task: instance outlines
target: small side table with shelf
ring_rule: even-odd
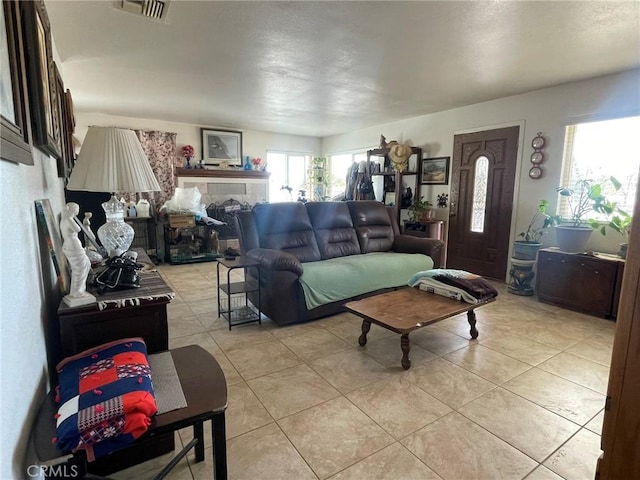
[[[218,306],[218,315],[223,317],[228,321],[229,331],[233,326],[255,322],[261,324],[260,263],[241,255],[232,260],[227,258],[218,258],[216,268],[217,274],[218,296],[217,302]],[[237,282],[231,282],[231,271],[240,268],[244,269],[245,280]],[[220,265],[226,267],[226,282],[220,283]],[[257,292],[257,306],[250,303],[249,296],[251,292]],[[247,276],[247,269],[253,269],[257,273],[255,278]]]

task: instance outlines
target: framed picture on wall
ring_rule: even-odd
[[[58,222],[56,222],[50,203],[48,199],[35,200],[35,206],[39,236],[42,243],[46,247],[49,252],[54,268],[61,294],[65,295],[69,292],[70,282],[70,270],[67,260],[62,251],[62,239],[60,233]]]
[[[61,155],[61,132],[57,89],[52,54],[52,45],[49,21],[43,0],[37,0],[28,2],[21,2],[24,24],[24,34],[26,45],[26,62],[31,120],[34,143],[40,150],[58,159]]]
[[[26,96],[24,57],[24,50],[22,40],[22,31],[20,10],[18,2],[13,0],[2,1],[0,9],[0,63],[1,67],[0,73],[0,156],[3,160],[30,165],[34,164],[28,137],[28,119],[27,115],[28,105],[28,100]]]
[[[218,166],[224,163],[230,166],[242,167],[242,132],[236,131],[201,128],[202,138],[202,158],[206,165],[211,165]]]
[[[448,185],[449,169],[450,157],[435,157],[422,160],[420,181],[422,184]]]

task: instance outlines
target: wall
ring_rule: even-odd
[[[76,112],[76,136],[81,142],[84,137],[89,126],[112,126],[136,129],[158,130],[177,133],[177,144],[179,148],[186,144],[194,145],[196,158],[191,162],[196,164],[198,159],[202,158],[201,135],[201,127],[213,128],[217,127],[161,121],[161,120],[135,118],[84,112]],[[321,142],[319,138],[274,133],[221,127],[230,130],[241,130],[243,134],[243,156],[260,157],[266,159],[267,150],[275,150],[291,152],[301,152],[316,155],[321,151]]]
[[[47,357],[45,347],[45,332],[52,327],[60,298],[52,271],[52,262],[47,252],[41,255],[34,204],[34,200],[48,198],[59,221],[64,199],[61,179],[57,177],[56,161],[34,149],[34,166],[17,165],[0,159],[0,203],[2,210],[0,217],[0,324],[0,377],[2,381],[0,400],[0,456],[0,479],[25,478],[24,466],[33,463],[33,457],[26,454],[29,435],[35,413],[47,389]]]
[[[380,135],[384,134],[387,140],[410,141],[412,145],[424,147],[424,157],[452,156],[453,138],[455,134],[514,125],[521,125],[519,155],[514,202],[514,216],[512,224],[512,237],[525,229],[540,199],[548,199],[554,212],[557,200],[556,188],[560,183],[564,138],[564,129],[566,125],[592,120],[640,114],[640,69],[563,85],[437,113],[376,126],[345,134],[324,138],[322,144],[323,155],[358,149],[364,150],[378,145]],[[538,132],[542,132],[546,140],[543,178],[532,181],[528,176],[530,165],[529,158],[533,150],[529,144]],[[604,236],[593,233],[588,248],[605,252],[617,253],[621,237],[615,233]],[[448,193],[449,186],[427,186],[422,191],[423,195],[435,204],[437,195],[444,192]],[[546,237],[545,244],[554,246],[555,238],[552,230]],[[439,210],[436,217],[447,219],[447,210]]]

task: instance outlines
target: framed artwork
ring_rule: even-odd
[[[61,154],[61,135],[59,109],[51,42],[50,26],[43,0],[21,2],[24,23],[24,31],[26,54],[26,63],[32,131],[35,145],[45,153],[58,159]]]
[[[48,199],[35,200],[35,205],[38,228],[41,239],[46,245],[52,260],[57,279],[62,295],[66,295],[69,291],[70,283],[70,272],[68,263],[66,258],[62,252],[62,240],[60,234],[59,226],[55,219],[50,203]]]
[[[425,184],[448,185],[450,157],[435,157],[422,160],[420,180],[421,184]]]
[[[0,72],[0,158],[8,161],[30,165],[34,164],[28,136],[28,99],[26,95],[24,54],[22,30],[21,14],[18,2],[14,0],[4,0],[0,9],[0,63],[1,67]]]
[[[64,87],[60,73],[54,61],[53,66],[54,77],[56,86],[56,91],[62,93],[61,95],[55,95],[56,107],[55,111],[57,111],[58,123],[60,126],[60,155],[57,159],[57,165],[58,177],[65,178],[65,186],[70,173],[67,163],[67,157],[69,153],[67,148],[70,138],[67,139],[66,123],[64,118],[65,106]]]
[[[201,128],[202,138],[202,155],[205,165],[213,165],[218,166],[224,162],[228,165],[242,167],[242,132],[225,130],[216,130]]]
[[[385,205],[392,206],[396,204],[396,199],[395,192],[385,192],[384,197],[384,203]]]

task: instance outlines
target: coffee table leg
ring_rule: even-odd
[[[363,320],[362,327],[362,333],[358,341],[359,345],[362,346],[366,345],[367,341],[367,340],[366,336],[370,329],[371,323],[369,320]]]
[[[408,334],[403,334],[401,337],[401,349],[403,353],[403,356],[401,360],[401,364],[403,369],[407,370],[411,367],[411,362],[409,358],[410,342]]]
[[[470,329],[470,334],[472,339],[476,339],[478,337],[479,333],[477,329],[476,328],[476,316],[474,311],[470,309],[467,313],[468,321],[471,328]]]

